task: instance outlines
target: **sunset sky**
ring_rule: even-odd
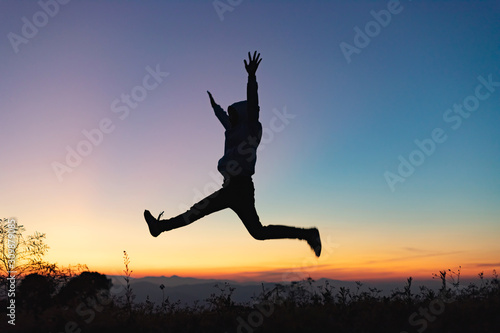
[[[17,217],[28,233],[45,232],[50,249],[46,259],[63,266],[80,263],[104,274],[122,274],[124,249],[129,253],[134,278],[152,274],[276,281],[307,277],[358,280],[385,278],[428,277],[442,269],[462,269],[467,276],[500,268],[500,4],[496,1],[214,1],[42,1],[0,0],[0,92],[0,155],[2,159],[0,178],[0,218]],[[254,241],[232,210],[225,210],[153,239],[143,218],[144,208],[167,217],[177,215],[207,194],[220,188],[221,178],[215,166],[223,153],[224,130],[214,115],[206,91],[210,90],[222,108],[246,98],[246,73],[242,59],[257,49],[263,60],[257,72],[263,136],[254,177],[257,210],[263,224],[280,224],[319,228],[323,242],[323,254],[317,260],[305,241],[289,240]]]

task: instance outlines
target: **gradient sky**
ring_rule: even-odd
[[[440,270],[462,266],[465,276],[500,268],[500,4],[497,1],[223,1],[228,7],[220,16],[211,1],[70,1],[50,16],[39,13],[43,8],[36,1],[0,1],[0,217],[16,216],[29,232],[45,232],[50,250],[47,259],[60,265],[87,264],[91,270],[121,275],[123,249],[129,253],[133,275],[177,275],[262,280],[293,279],[310,275],[314,278],[371,280],[376,278],[429,277]],[[255,169],[256,206],[263,224],[285,224],[306,227],[318,226],[323,239],[323,255],[317,260],[306,243],[294,240],[254,240],[230,209],[152,239],[143,220],[144,208],[156,215],[164,210],[167,217],[179,214],[202,196],[220,188],[217,161],[223,155],[223,129],[213,113],[206,92],[209,89],[222,108],[246,98],[246,74],[243,61],[248,51],[259,50],[263,59],[257,73],[262,123],[266,129]],[[102,121],[113,129],[92,146],[79,165],[57,178],[53,163],[65,164],[68,146],[71,150],[86,144],[84,132],[100,127]],[[169,74],[125,116],[121,94],[140,93],[148,67]],[[397,175],[401,158],[419,163],[405,181],[390,186],[385,177],[386,172]],[[434,130],[440,128],[446,139],[426,155],[416,152],[415,139],[428,143]],[[394,11],[382,26],[374,22],[373,12],[389,8]],[[454,105],[469,103],[466,118],[453,111]],[[340,45],[361,46],[347,58]],[[369,27],[369,42],[355,32]],[[37,33],[23,26],[38,19]],[[284,123],[276,114],[291,114]],[[494,82],[486,86],[478,78]]]

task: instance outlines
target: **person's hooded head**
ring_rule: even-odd
[[[230,123],[232,128],[234,128],[241,124],[245,122],[247,118],[247,101],[242,101],[234,103],[228,107],[228,114]]]

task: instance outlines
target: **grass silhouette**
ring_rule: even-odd
[[[441,281],[441,287],[436,291],[424,286],[414,288],[411,276],[401,290],[397,288],[386,296],[380,296],[381,290],[373,288],[361,292],[362,282],[356,282],[355,288],[341,287],[337,289],[327,282],[315,287],[311,278],[286,284],[275,284],[273,288],[266,289],[263,284],[260,294],[245,303],[237,303],[231,298],[235,289],[228,283],[215,286],[216,291],[202,302],[182,306],[180,301],[171,301],[160,285],[158,292],[162,294],[162,303],[156,304],[147,298],[145,302],[133,303],[134,296],[130,281],[130,259],[124,250],[124,285],[119,288],[112,287],[109,279],[103,274],[87,271],[72,275],[70,279],[61,279],[53,274],[30,274],[20,281],[16,325],[8,325],[5,319],[0,324],[0,331],[27,332],[158,332],[394,332],[500,332],[500,284],[496,270],[489,279],[482,273],[478,274],[478,283],[460,284],[460,273],[447,270],[433,276]],[[7,299],[0,301],[1,308],[5,310]]]

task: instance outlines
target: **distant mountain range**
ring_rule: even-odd
[[[143,302],[148,298],[157,305],[161,304],[163,297],[171,302],[180,300],[182,305],[193,305],[196,300],[201,304],[206,304],[205,300],[211,296],[211,294],[220,295],[221,291],[216,286],[223,288],[227,282],[231,288],[235,288],[231,298],[237,303],[252,303],[253,297],[262,293],[263,288],[267,291],[271,290],[278,284],[285,286],[292,282],[240,282],[229,280],[207,279],[174,276],[168,277],[163,276],[155,277],[130,278],[130,283],[135,297],[134,302],[139,303]],[[342,281],[323,278],[313,282],[310,287],[307,283],[302,282],[307,290],[320,292],[319,286],[325,286],[327,282],[331,287],[335,287],[334,291],[335,295],[341,287],[349,288],[354,293],[358,287],[355,281]],[[386,295],[390,294],[392,290],[398,288],[402,290],[406,281],[398,282],[380,282],[363,284],[358,292],[369,291],[369,288],[376,288],[382,290],[381,295]],[[112,279],[114,287],[112,290],[116,290],[119,295],[124,295],[124,290],[119,286],[125,286],[125,281],[123,276],[107,276]],[[438,281],[431,281],[420,281],[418,285],[424,284],[430,287],[439,287]],[[418,286],[414,283],[413,292],[418,293]],[[163,291],[159,286],[164,285]]]

